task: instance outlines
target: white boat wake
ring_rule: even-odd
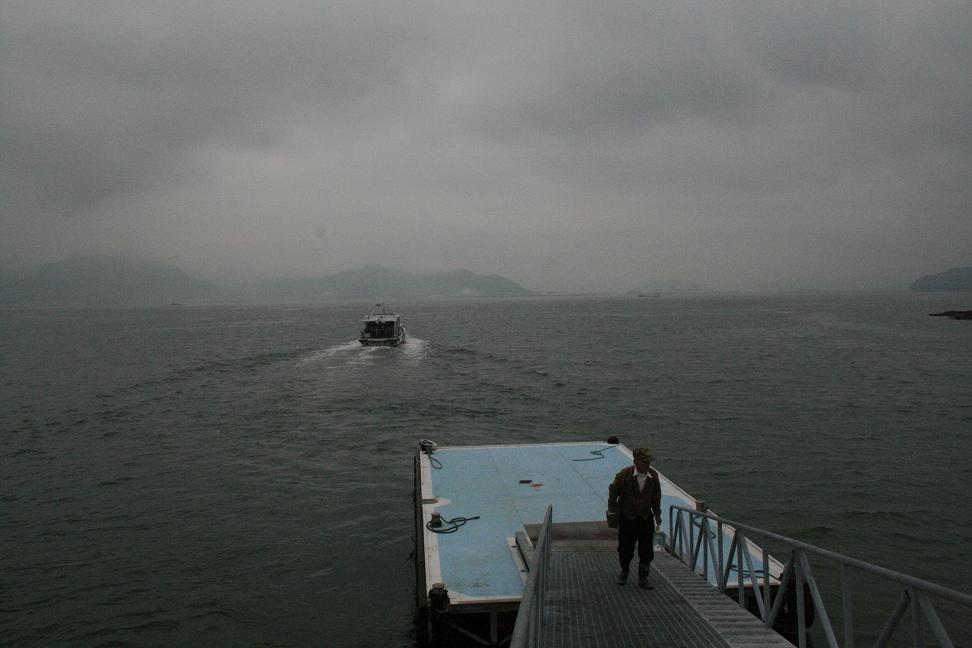
[[[297,365],[303,365],[310,364],[321,361],[341,353],[357,350],[362,348],[360,344],[357,340],[351,341],[332,346],[325,349],[315,351],[298,360]]]
[[[405,343],[400,348],[405,357],[410,360],[417,360],[426,356],[428,352],[429,341],[414,337],[409,337]]]
[[[336,356],[347,354],[351,354],[349,361],[353,364],[369,363],[377,354],[392,353],[397,353],[410,360],[416,360],[425,356],[428,352],[429,344],[427,340],[411,337],[398,347],[382,346],[363,346],[356,340],[346,342],[311,352],[297,361],[298,367],[325,361]]]

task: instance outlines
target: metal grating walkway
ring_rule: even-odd
[[[616,551],[590,548],[558,548],[554,541],[546,598],[546,623],[542,645],[559,648],[625,647],[650,648],[794,648],[783,637],[765,628],[759,620],[707,584],[681,563],[662,551],[656,551],[651,578],[654,590],[643,590],[637,587],[637,559],[633,560],[630,581],[622,587],[615,583],[618,568]]]

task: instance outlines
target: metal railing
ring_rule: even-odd
[[[539,648],[544,624],[544,603],[548,576],[551,545],[552,505],[548,505],[529,566],[529,574],[523,592],[510,642],[510,648]]]
[[[954,648],[953,644],[930,599],[931,595],[972,608],[972,596],[945,587],[767,531],[675,504],[669,510],[670,543],[667,550],[695,571],[700,565],[706,578],[713,567],[719,590],[724,592],[730,581],[730,574],[734,569],[740,607],[746,607],[745,589],[748,584],[752,589],[759,617],[767,627],[773,627],[780,615],[788,591],[794,590],[797,622],[797,635],[800,648],[807,647],[808,608],[804,588],[809,589],[811,602],[829,647],[840,648],[808,558],[808,554],[837,562],[840,574],[844,648],[854,648],[853,599],[851,589],[851,571],[856,570],[881,577],[904,589],[873,648],[885,648],[910,604],[912,618],[913,646],[925,648],[926,624],[942,648]],[[779,587],[775,600],[771,600],[771,580],[766,542],[771,539],[790,547],[790,557],[780,578]],[[762,552],[762,585],[753,564],[749,537],[759,540]],[[724,551],[725,526],[733,530],[729,552]],[[795,578],[795,588],[790,587]]]

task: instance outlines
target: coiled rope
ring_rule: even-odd
[[[443,519],[441,523],[452,526],[437,527],[433,527],[431,519],[426,525],[426,528],[434,533],[445,534],[456,532],[461,526],[465,525],[468,521],[480,519],[480,516],[463,517],[458,517],[447,520]]]
[[[594,450],[590,451],[590,454],[595,455],[594,457],[577,459],[573,459],[572,461],[588,461],[600,459],[605,459],[603,452],[617,446],[614,444],[598,450]]]

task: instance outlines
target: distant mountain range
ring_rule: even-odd
[[[239,301],[241,296],[232,291],[191,277],[176,267],[136,262],[122,257],[96,255],[92,256],[76,256],[57,262],[43,265],[31,275],[0,287],[0,306],[101,306],[106,307],[155,306],[174,302],[185,303]]]
[[[916,280],[910,287],[910,291],[935,292],[957,292],[972,291],[972,267],[960,267],[950,269],[942,273],[924,276]]]
[[[263,302],[312,302],[369,298],[380,300],[391,298],[486,297],[523,296],[535,294],[510,279],[496,275],[479,275],[467,270],[428,274],[414,274],[391,270],[375,264],[370,264],[358,270],[346,271],[318,278],[286,279],[251,287],[248,292],[255,300]]]
[[[94,255],[72,257],[59,262],[46,264],[29,276],[0,286],[0,306],[34,307],[39,306],[73,306],[140,307],[172,304],[257,302],[262,303],[316,302],[337,300],[454,297],[489,297],[522,296],[535,294],[509,279],[494,275],[478,275],[467,270],[430,274],[413,274],[391,270],[372,264],[359,269],[316,278],[286,279],[233,289],[193,278],[174,266],[138,262],[122,257]]]

